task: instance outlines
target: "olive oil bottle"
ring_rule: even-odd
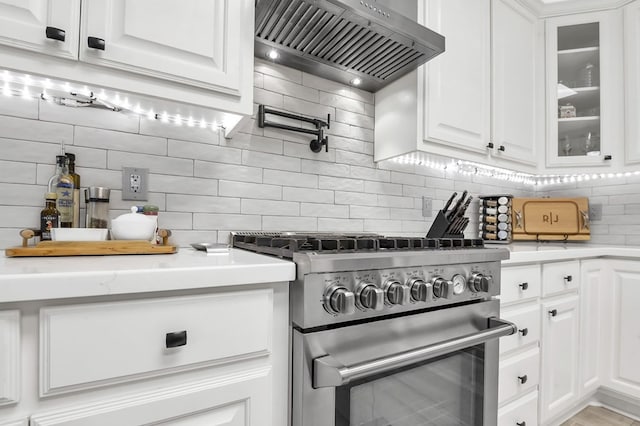
[[[68,159],[69,174],[73,179],[74,184],[73,197],[73,227],[80,227],[80,175],[75,172],[75,161],[76,157],[75,154],[69,153],[65,154]]]

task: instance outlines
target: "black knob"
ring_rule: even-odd
[[[528,335],[528,328],[524,328],[518,331],[522,334],[523,337]]]
[[[548,313],[553,317],[555,317],[557,314],[557,309],[552,309],[554,310],[549,310]]]
[[[492,149],[494,148],[494,144],[491,142],[489,142],[486,146],[486,148]]]
[[[604,158],[604,160],[612,160],[612,156],[610,155],[605,155]]]
[[[94,37],[88,37],[88,47],[94,49],[101,50],[105,50],[105,40],[100,38]]]
[[[166,333],[166,339],[165,343],[167,348],[173,348],[181,346],[185,346],[187,343],[187,330],[182,330],[184,331]]]
[[[528,379],[527,375],[522,375],[524,376],[518,376],[518,380],[520,381],[520,384],[524,384],[526,383]]]
[[[505,150],[505,149],[504,145],[500,145],[498,149],[500,151],[504,152]]]
[[[526,421],[521,421],[523,422],[516,422],[516,425],[519,426],[526,426]]]
[[[58,28],[47,26],[45,32],[46,36],[48,39],[52,39],[57,40],[64,42],[66,37],[66,32],[63,30]]]
[[[529,285],[528,282],[524,282],[520,284],[519,285],[519,286],[523,291],[528,289]]]
[[[564,277],[564,280],[567,282],[571,282],[572,280],[572,275],[568,275]]]

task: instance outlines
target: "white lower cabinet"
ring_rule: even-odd
[[[534,426],[538,425],[538,392],[534,391],[513,402],[501,407],[498,411],[498,426]]]

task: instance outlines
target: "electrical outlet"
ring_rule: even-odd
[[[602,220],[603,210],[603,205],[599,203],[589,204],[589,215],[590,221],[600,221]]]
[[[430,198],[423,196],[422,199],[422,216],[425,217],[432,217],[432,198]]]
[[[147,191],[148,193],[148,173],[149,169],[145,168],[140,168],[124,167],[122,175],[122,200],[127,200],[146,201],[148,198]]]

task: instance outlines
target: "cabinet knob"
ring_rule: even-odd
[[[516,422],[516,425],[519,426],[526,426],[526,421],[521,421],[523,422]]]
[[[498,150],[504,152],[506,150],[504,145],[500,145],[498,148]]]
[[[494,144],[491,142],[489,142],[486,146],[486,148],[491,149],[495,148],[494,147]]]
[[[524,328],[520,330],[519,329],[519,333],[521,333],[523,337],[528,335],[528,328]]]
[[[184,331],[166,333],[166,339],[165,343],[167,348],[173,348],[181,346],[185,346],[187,343],[187,330],[182,330]]]
[[[569,282],[573,281],[572,280],[572,275],[568,275],[563,277],[564,281]]]
[[[604,160],[612,160],[612,156],[610,155],[605,155],[604,158]]]
[[[105,50],[105,40],[100,38],[94,37],[88,37],[88,47],[94,49],[101,50]]]
[[[518,376],[518,381],[519,379],[520,384],[524,384],[526,383],[528,379],[527,375],[522,375],[524,376]]]
[[[66,32],[63,30],[58,28],[47,26],[45,32],[47,38],[50,39],[58,40],[64,42],[66,37]]]
[[[528,289],[529,285],[528,282],[524,282],[520,284],[519,285],[519,286],[523,291]]]
[[[557,314],[557,309],[552,309],[554,310],[549,310],[548,313],[553,317],[555,317]]]

